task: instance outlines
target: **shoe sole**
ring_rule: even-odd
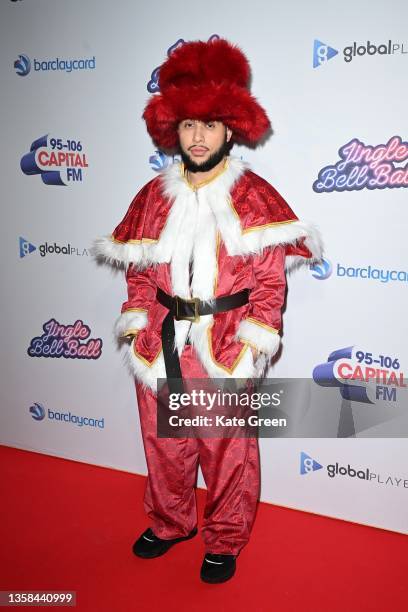
[[[224,582],[225,582],[234,576],[237,567],[235,564],[231,572],[231,573],[226,575],[221,578],[206,578],[201,574],[200,573],[200,577],[203,582],[207,582],[209,584],[218,584]]]
[[[231,579],[234,575],[236,570],[236,566],[234,566],[233,570],[230,574],[225,577],[219,578],[206,578],[201,575],[200,576],[201,580],[206,583],[213,584],[223,583]]]
[[[140,558],[147,559],[156,558],[164,554],[173,546],[181,542],[186,541],[191,539],[196,536],[198,532],[197,528],[187,536],[175,539],[170,542],[166,545],[162,545],[164,547],[157,552],[153,553],[143,553],[137,552],[133,547],[133,553]],[[165,540],[162,541],[165,542]]]

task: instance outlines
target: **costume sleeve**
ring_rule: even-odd
[[[263,253],[253,256],[254,286],[249,296],[250,307],[246,318],[240,322],[237,334],[238,338],[247,342],[260,352],[265,354],[270,358],[277,352],[280,342],[279,334],[282,318],[281,311],[285,298],[286,285],[285,266],[285,248],[279,245],[264,249]]]
[[[123,303],[120,316],[115,324],[115,334],[120,337],[133,336],[141,329],[147,325],[147,316],[149,308],[156,295],[156,271],[152,266],[142,270],[137,270],[132,263],[127,267],[126,276],[128,299]]]

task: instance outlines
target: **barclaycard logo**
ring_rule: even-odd
[[[300,474],[305,475],[323,468],[323,466],[311,457],[302,451],[300,457]]]
[[[338,51],[325,43],[318,40],[314,40],[313,55],[313,68],[316,68],[327,62],[338,54]]]
[[[17,75],[22,76],[27,76],[31,70],[31,62],[28,56],[23,54],[19,54],[21,55],[18,55],[18,59],[14,61],[14,68],[16,72]]]
[[[324,258],[318,263],[310,265],[310,269],[312,273],[313,278],[320,280],[325,280],[331,276],[333,270],[331,262],[327,259]]]
[[[43,406],[39,403],[35,402],[29,409],[29,411],[31,415],[34,420],[39,421],[43,420],[45,417],[45,410]]]

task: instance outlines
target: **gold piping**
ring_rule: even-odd
[[[181,175],[183,179],[186,183],[193,191],[197,191],[200,188],[212,182],[216,179],[227,170],[228,166],[228,159],[226,158],[223,166],[216,174],[209,178],[201,182],[194,185],[188,179],[186,175],[186,170],[184,165],[181,161],[180,166]]]
[[[279,331],[279,330],[257,320],[252,317],[247,317],[246,320],[252,322],[257,325],[262,327],[273,333],[277,334]]]
[[[130,335],[136,336],[140,329],[135,328],[131,328],[129,329],[124,331],[122,335],[122,337],[126,337]]]
[[[244,354],[248,347],[248,342],[241,340],[237,340],[244,345],[242,349],[235,360],[230,368],[227,367],[220,363],[216,361],[213,354],[212,345],[212,339],[211,335],[213,324],[214,326],[214,320],[207,330],[207,336],[208,346],[211,358],[214,363],[219,367],[230,374],[232,374],[236,367],[244,356]]]
[[[123,314],[126,312],[137,312],[141,311],[143,312],[147,312],[147,309],[141,308],[127,308],[129,309],[125,309],[122,313]]]
[[[270,223],[258,226],[251,227],[246,229],[242,230],[242,234],[245,234],[254,231],[260,230],[269,227],[273,226],[286,224],[293,223],[297,221],[297,219],[293,219],[295,220],[290,220]]]
[[[111,239],[112,241],[121,244],[139,244],[147,242],[148,243],[154,243],[158,242],[158,239],[145,238],[139,239],[131,239],[126,241],[122,241],[118,239],[116,239],[112,234]]]
[[[216,262],[215,275],[213,287],[213,293],[214,297],[215,297],[218,280],[219,270],[218,262],[219,258],[220,242],[221,242],[220,237],[220,233],[221,232],[217,231],[216,236]]]
[[[162,351],[162,349],[160,349],[152,361],[151,363],[136,351],[135,343],[134,340],[132,344],[133,346],[133,351],[135,356],[140,360],[148,367],[152,367]]]

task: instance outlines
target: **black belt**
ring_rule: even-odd
[[[166,374],[168,380],[169,392],[174,393],[182,393],[183,389],[182,376],[177,347],[175,347],[175,332],[174,319],[179,320],[186,320],[194,322],[198,322],[201,315],[214,314],[231,310],[242,306],[248,303],[249,299],[249,289],[245,289],[239,292],[230,295],[217,298],[210,303],[202,301],[197,298],[187,299],[180,298],[179,296],[171,296],[159,288],[157,288],[157,300],[170,311],[163,320],[162,326],[161,335]]]

